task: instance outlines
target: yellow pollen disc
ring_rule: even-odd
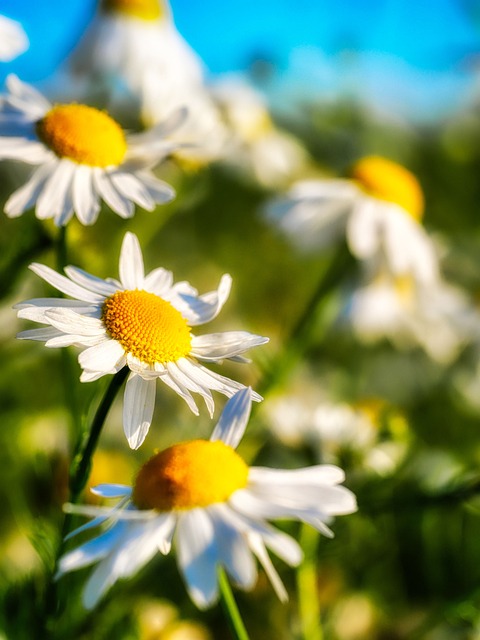
[[[351,177],[369,194],[377,198],[398,204],[418,221],[422,218],[424,207],[423,192],[417,179],[412,173],[402,166],[388,159],[378,156],[367,156],[358,161],[352,168]]]
[[[108,12],[118,13],[133,17],[147,21],[153,21],[161,18],[164,14],[163,2],[156,0],[103,0],[102,8]]]
[[[74,104],[54,106],[37,124],[36,129],[38,137],[60,158],[67,158],[77,163],[100,167],[115,166],[121,164],[128,148],[123,130],[107,113],[86,105]]]
[[[214,503],[224,502],[236,491],[247,486],[249,468],[234,449],[220,441],[197,440],[175,445],[156,454],[145,463],[138,474],[134,486],[132,500],[139,509],[155,509],[161,511],[188,509],[207,506]]]
[[[173,362],[189,354],[191,347],[191,337],[189,328],[184,318],[169,302],[152,293],[141,290],[128,290],[118,292],[106,299],[103,306],[102,319],[109,335],[123,346],[126,352],[148,364]]]

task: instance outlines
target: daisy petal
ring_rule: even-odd
[[[191,598],[200,609],[204,609],[213,604],[218,598],[218,588],[216,571],[218,556],[214,535],[214,529],[212,521],[205,510],[197,508],[181,514],[178,519],[177,532],[177,551],[179,565],[185,579],[188,591]]]
[[[213,441],[220,440],[235,449],[242,438],[249,419],[251,407],[251,390],[249,386],[239,391],[228,401],[212,434],[210,440]]]
[[[127,232],[123,241],[120,255],[119,266],[119,270],[120,280],[125,289],[130,290],[143,288],[144,282],[144,272],[143,257],[137,236],[130,232]]]
[[[34,263],[29,267],[33,272],[54,287],[63,293],[79,300],[91,303],[103,303],[104,298],[76,284],[47,266]]]
[[[146,380],[136,374],[132,373],[129,377],[126,384],[124,399],[123,418],[124,431],[130,446],[133,450],[139,448],[143,442],[149,430],[153,415],[155,402],[156,383],[155,380]]]
[[[231,358],[236,356],[251,348],[267,343],[269,339],[265,337],[255,335],[245,331],[231,331],[227,332],[216,333],[193,337],[192,342],[192,355],[204,361],[209,361],[214,362],[226,358]]]
[[[125,355],[123,347],[119,343],[114,340],[106,339],[103,343],[87,349],[78,355],[78,359],[80,366],[87,371],[102,373],[112,373],[117,370],[120,365],[125,362]]]

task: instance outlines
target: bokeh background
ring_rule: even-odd
[[[335,521],[335,539],[311,543],[297,525],[279,523],[286,531],[315,547],[315,572],[307,586],[321,607],[324,638],[330,640],[472,640],[480,638],[480,396],[479,341],[472,338],[452,361],[439,364],[416,347],[400,350],[387,340],[365,345],[340,322],[345,296],[358,280],[357,266],[353,265],[315,312],[316,330],[302,359],[294,360],[252,418],[251,430],[240,451],[250,463],[292,468],[323,461],[339,463],[347,472],[347,485],[358,495],[359,513]],[[269,0],[234,2],[171,0],[176,27],[205,62],[207,81],[238,73],[264,96],[277,126],[295,136],[315,164],[329,175],[339,175],[359,156],[379,153],[409,167],[417,176],[426,194],[425,225],[438,247],[445,279],[461,289],[477,311],[480,287],[480,5],[474,0],[349,0],[333,3],[322,0]],[[14,221],[0,217],[0,404],[2,416],[0,431],[0,591],[1,595],[0,638],[19,640],[36,637],[46,578],[61,525],[61,505],[67,498],[68,466],[79,420],[100,397],[107,382],[80,386],[75,354],[47,350],[40,344],[15,341],[15,333],[24,327],[10,307],[22,299],[48,295],[47,288],[26,269],[32,260],[55,266],[56,228],[36,220],[31,212]],[[274,189],[215,163],[192,172],[172,161],[161,168],[161,176],[176,186],[178,199],[152,213],[140,212],[128,223],[104,210],[94,227],[69,224],[69,262],[100,276],[116,276],[120,243],[127,229],[138,234],[149,269],[163,265],[204,292],[215,287],[222,272],[234,276],[232,298],[210,330],[243,329],[272,337],[269,345],[258,350],[250,367],[231,366],[231,375],[260,388],[332,258],[332,252],[304,256],[259,214]],[[78,603],[85,572],[64,579],[68,612],[60,617],[54,638],[224,640],[230,634],[219,607],[202,614],[189,602],[172,558],[156,559],[131,581],[117,585],[93,614],[85,615]],[[11,72],[43,89],[72,50],[95,12],[94,0],[44,1],[0,0],[0,12],[22,23],[30,40],[30,50],[0,68],[1,81]],[[152,451],[182,439],[210,435],[211,423],[204,413],[196,420],[173,394],[159,390],[155,421],[145,445],[135,454],[127,449],[122,433],[120,401],[109,415],[90,482],[130,482],[138,466]],[[295,572],[276,563],[292,597],[287,605],[278,604],[263,573],[253,594],[235,593],[252,638],[320,640],[303,633]],[[3,161],[0,165],[0,202],[19,184],[18,168]],[[74,416],[64,407],[76,403]]]

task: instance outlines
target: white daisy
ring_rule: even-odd
[[[267,107],[261,95],[245,82],[228,77],[216,83],[212,90],[213,95],[222,112],[231,135],[226,143],[223,153],[223,160],[226,165],[267,187],[277,187],[298,176],[305,164],[307,155],[300,143],[292,136],[278,129],[273,122]]]
[[[394,276],[385,270],[367,269],[364,283],[353,292],[347,303],[345,312],[357,336],[364,342],[374,342],[384,338],[391,340],[395,346],[402,349],[420,346],[433,359],[441,363],[446,364],[455,358],[463,347],[478,334],[479,320],[478,315],[464,293],[459,289],[448,284],[439,278],[432,282],[425,283],[410,276]]]
[[[204,399],[209,412],[213,416],[214,406],[211,389],[230,397],[244,386],[204,367],[199,362],[219,362],[226,359],[248,363],[241,354],[252,347],[266,343],[269,339],[243,331],[223,332],[194,336],[189,329],[215,319],[228,297],[231,285],[231,277],[224,274],[217,290],[201,295],[187,282],[173,283],[172,273],[160,267],[145,275],[141,250],[136,236],[127,232],[122,245],[119,264],[120,280],[98,278],[72,266],[65,267],[66,278],[45,265],[33,264],[30,268],[48,283],[73,299],[55,298],[29,300],[18,305],[18,316],[50,326],[21,332],[19,338],[43,341],[47,347],[80,346],[84,349],[79,356],[79,363],[83,370],[80,381],[89,382],[128,366],[131,371],[125,390],[123,416],[125,433],[131,448],[139,448],[146,436],[153,416],[157,378],[181,395],[196,416],[199,411],[190,392],[199,393]],[[262,398],[254,393],[254,400]]]
[[[357,162],[352,169],[352,180],[320,179],[297,182],[286,195],[271,202],[266,209],[266,216],[276,224],[301,247],[310,250],[323,249],[345,236],[350,250],[358,259],[378,259],[384,261],[391,272],[396,275],[410,274],[426,283],[435,280],[438,274],[437,261],[432,243],[419,221],[423,212],[423,197],[421,189],[415,177],[403,167],[382,157],[368,156]]]
[[[0,62],[9,62],[27,50],[29,46],[29,40],[21,24],[3,15],[0,15]]]
[[[31,86],[23,83],[15,76],[8,76],[7,83],[9,93],[2,97],[0,113],[0,159],[18,160],[37,167],[25,185],[11,195],[5,205],[5,213],[10,217],[16,217],[36,204],[36,216],[40,219],[53,218],[58,226],[65,225],[75,213],[82,224],[94,224],[100,210],[100,199],[104,200],[109,207],[123,218],[133,217],[135,204],[147,210],[153,210],[156,204],[170,201],[176,195],[171,187],[153,175],[150,169],[177,146],[167,140],[166,136],[181,124],[186,115],[184,110],[177,111],[168,121],[140,134],[126,135],[120,126],[107,113],[82,104],[62,104],[54,106]]]
[[[191,598],[200,609],[210,606],[218,599],[217,567],[223,566],[235,584],[246,590],[253,588],[257,577],[255,555],[266,571],[280,599],[284,602],[288,596],[267,552],[267,547],[291,566],[299,565],[303,556],[297,541],[267,524],[268,519],[293,518],[309,524],[328,536],[333,535],[326,524],[333,516],[352,513],[356,510],[355,496],[347,489],[338,485],[344,480],[344,472],[336,466],[321,465],[295,470],[281,470],[258,467],[249,468],[235,451],[243,435],[248,419],[251,402],[249,388],[236,394],[227,404],[209,441],[196,440],[175,445],[156,454],[145,463],[138,474],[133,487],[106,484],[95,487],[94,492],[103,497],[120,498],[120,502],[114,507],[69,506],[72,512],[95,516],[94,520],[74,531],[71,535],[107,522],[108,528],[97,537],[61,557],[57,576],[99,562],[84,588],[83,601],[86,608],[93,608],[106,591],[119,579],[131,577],[159,551],[165,555],[175,543],[179,567]]]

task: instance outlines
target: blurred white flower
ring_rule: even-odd
[[[180,125],[186,114],[180,109],[170,119],[143,133],[128,135],[106,112],[78,103],[53,105],[31,86],[23,83],[15,76],[8,76],[7,81],[8,93],[3,96],[0,105],[0,159],[10,159],[37,166],[26,183],[9,197],[5,205],[5,213],[10,217],[17,217],[35,205],[36,216],[40,219],[54,218],[56,226],[65,225],[75,213],[80,222],[87,225],[95,223],[100,210],[100,200],[104,200],[111,209],[123,218],[134,216],[135,204],[147,210],[154,210],[156,203],[168,203],[175,195],[174,189],[153,175],[151,168],[178,146],[167,139],[168,135]]]
[[[217,82],[212,89],[213,95],[222,112],[230,134],[224,150],[223,162],[237,171],[267,187],[279,187],[298,176],[306,162],[307,156],[305,149],[294,137],[277,129],[271,118],[267,107],[261,95],[245,82],[227,77]]]
[[[382,157],[368,156],[358,161],[352,168],[352,180],[334,179],[319,179],[296,182],[285,196],[277,198],[267,205],[266,216],[300,247],[310,251],[321,250],[337,242],[344,236],[353,255],[362,260],[375,258],[385,263],[386,267],[395,275],[411,274],[417,279],[427,282],[435,280],[438,274],[437,260],[432,242],[419,222],[423,212],[423,197],[421,189],[415,177],[403,167]]]
[[[397,348],[409,348],[419,345],[434,360],[446,364],[456,357],[461,349],[479,333],[480,319],[463,291],[446,283],[439,278],[426,283],[407,275],[396,277],[385,270],[374,269],[365,268],[364,284],[355,289],[347,303],[345,313],[358,337],[364,342],[372,342],[385,338],[389,339]]]
[[[138,448],[143,442],[149,430],[154,410],[157,379],[162,381],[184,399],[192,411],[198,416],[198,409],[190,392],[199,393],[204,399],[210,415],[214,412],[213,389],[229,397],[244,385],[206,369],[200,362],[219,362],[225,359],[246,362],[242,355],[249,348],[266,343],[269,339],[243,331],[224,332],[194,336],[189,329],[210,321],[217,316],[228,297],[231,285],[231,276],[223,275],[218,290],[201,295],[187,282],[174,283],[172,273],[160,267],[145,275],[142,253],[136,235],[127,232],[123,241],[119,264],[120,280],[98,278],[72,266],[65,267],[66,277],[44,265],[34,264],[30,268],[48,283],[73,299],[59,298],[44,298],[29,300],[17,305],[18,316],[50,326],[21,332],[19,338],[43,341],[47,347],[79,346],[83,349],[79,356],[79,363],[83,370],[81,381],[88,382],[119,371],[126,366],[131,370],[124,394],[123,422],[125,434],[131,447]],[[260,395],[253,393],[253,399],[260,400]]]
[[[281,470],[248,466],[235,451],[245,431],[251,407],[250,389],[244,389],[229,400],[209,441],[198,440],[177,444],[156,454],[143,465],[132,488],[120,485],[101,485],[94,490],[100,496],[121,498],[115,507],[86,507],[71,505],[70,510],[76,513],[95,516],[94,520],[81,527],[71,535],[107,523],[107,530],[61,558],[57,576],[98,562],[84,589],[83,604],[92,609],[105,592],[119,579],[131,577],[158,552],[168,554],[175,540],[178,562],[190,596],[199,608],[210,607],[218,598],[218,566],[223,566],[235,584],[246,590],[253,588],[257,578],[255,555],[265,569],[279,598],[283,601],[288,599],[287,592],[269,557],[267,546],[292,567],[298,565],[302,558],[301,549],[294,539],[269,525],[266,520],[288,518],[303,521],[329,536],[333,535],[326,524],[333,516],[353,513],[356,509],[355,497],[349,490],[338,485],[344,481],[344,471],[332,465],[321,465],[295,470]]]
[[[92,99],[106,106],[121,119],[130,119],[133,112],[149,127],[167,119],[180,108],[187,107],[188,111],[180,133],[184,147],[175,156],[194,167],[217,159],[224,142],[226,131],[218,111],[205,86],[203,63],[177,31],[167,0],[102,0],[97,13],[80,43],[71,56],[64,77],[57,79],[58,90],[62,92],[62,84],[81,100]]]
[[[29,46],[29,40],[21,24],[3,15],[0,15],[0,62],[9,62],[27,50]]]
[[[389,475],[395,470],[407,451],[408,439],[407,426],[405,420],[398,410],[381,398],[366,398],[352,404],[330,398],[322,389],[322,383],[318,382],[313,386],[304,383],[297,392],[287,394],[271,400],[262,407],[268,425],[273,435],[288,446],[307,447],[323,462],[337,465],[346,455],[357,461],[363,469],[368,469],[380,475]]]

